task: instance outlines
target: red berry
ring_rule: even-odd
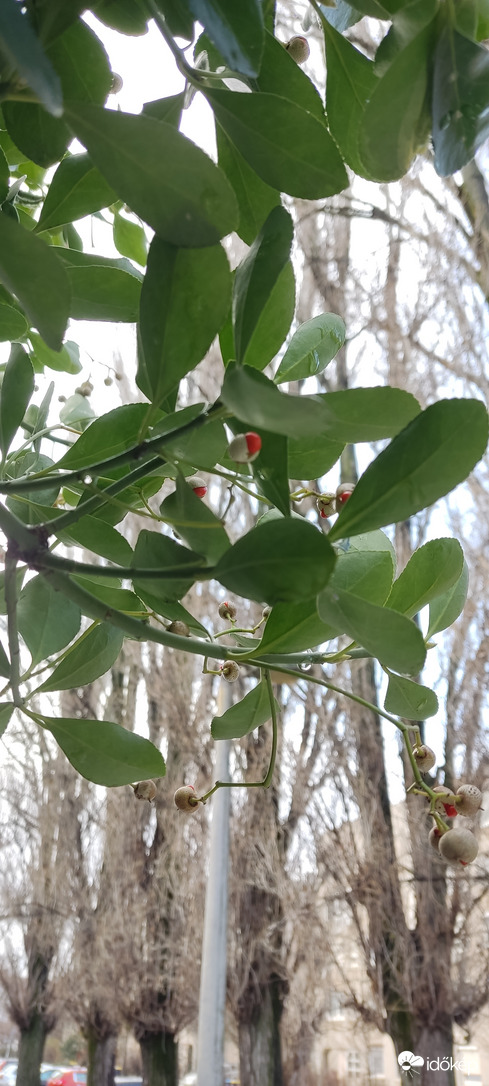
[[[202,498],[204,497],[207,491],[207,487],[204,480],[200,476],[195,476],[187,480],[188,484],[190,485],[197,497]]]
[[[230,443],[227,450],[229,457],[237,463],[247,463],[253,461],[259,454],[262,444],[260,436],[254,432],[248,432],[244,434],[238,434]]]

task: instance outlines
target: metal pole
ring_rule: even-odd
[[[227,932],[230,789],[224,788],[217,791],[212,798],[212,819],[210,833],[209,867],[205,903],[199,1007],[197,1055],[197,1086],[223,1086],[224,1025],[226,994],[226,954]],[[229,780],[229,761],[230,741],[223,740],[217,742],[216,765],[216,780]],[[232,704],[231,689],[226,682],[222,680],[219,691],[218,710],[220,716]]]

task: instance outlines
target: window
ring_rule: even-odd
[[[348,1051],[347,1063],[348,1075],[361,1075],[361,1058],[359,1053],[354,1050]]]
[[[339,1020],[344,1018],[344,1003],[345,997],[343,993],[334,991],[331,991],[329,998],[329,1018]]]
[[[369,1048],[368,1056],[369,1064],[369,1072],[372,1077],[380,1076],[384,1076],[384,1051],[382,1046],[373,1046]]]

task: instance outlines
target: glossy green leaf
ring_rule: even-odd
[[[124,34],[137,36],[147,33],[148,12],[141,0],[96,0],[92,7],[98,19],[106,25]]]
[[[227,551],[230,545],[229,540],[220,520],[204,502],[196,496],[191,488],[180,475],[176,481],[176,490],[161,503],[160,512],[166,521],[175,527],[179,535],[197,554],[205,556],[209,563],[214,563]]]
[[[85,146],[97,167],[117,193],[162,239],[174,245],[194,248],[212,245],[235,228],[238,216],[235,196],[224,175],[204,153],[170,124],[157,121],[150,117],[106,110],[91,105],[71,104],[66,109],[67,119],[74,133]]]
[[[341,191],[349,184],[346,172],[335,143],[320,120],[288,99],[269,93],[240,93],[224,90],[206,90],[205,94],[221,126],[249,164],[268,185],[286,193],[306,199],[320,199]]]
[[[113,578],[107,578],[107,584],[98,576],[94,578],[79,576],[74,576],[74,581],[84,589],[103,602],[108,608],[139,617],[147,615],[146,609],[138,595],[130,590],[119,587]]]
[[[96,463],[117,455],[136,445],[138,441],[138,435],[147,413],[147,404],[129,404],[115,408],[93,422],[89,430],[82,434],[58,462],[56,466],[72,470],[85,469]]]
[[[92,516],[84,516],[75,524],[64,530],[58,532],[55,525],[54,530],[57,537],[68,546],[80,547],[92,552],[118,565],[127,566],[131,564],[133,553],[132,548],[125,538],[113,527]]]
[[[179,601],[191,588],[195,578],[194,574],[185,576],[185,567],[201,564],[205,569],[205,560],[200,556],[169,537],[152,531],[142,530],[139,534],[133,557],[134,572],[133,581],[135,590],[147,603],[149,598]],[[137,575],[138,569],[155,568],[163,572],[174,567],[181,568],[181,576],[146,578],[139,579]]]
[[[236,356],[239,362],[244,362],[247,348],[272,289],[278,277],[288,260],[293,236],[293,226],[291,216],[281,207],[276,207],[270,213],[249,251],[236,269],[234,280],[233,297],[233,322]]]
[[[484,453],[487,444],[488,430],[487,412],[481,401],[467,399],[463,400],[440,400],[430,406],[405,427],[379,455],[361,477],[330,533],[330,540],[336,540],[404,520],[420,510],[428,507],[464,480]]]
[[[226,0],[188,0],[188,6],[196,19],[205,29],[210,38],[230,68],[247,76],[255,76],[259,71],[263,47],[264,36],[262,6],[259,0],[250,0],[246,3],[229,4]]]
[[[60,411],[60,421],[80,432],[85,429],[91,420],[95,418],[95,413],[90,403],[88,398],[78,393],[76,393],[67,398]]]
[[[14,705],[10,702],[0,702],[0,736],[2,736],[7,728],[14,710]]]
[[[120,630],[108,623],[100,623],[87,634],[82,636],[72,649],[57,666],[50,677],[44,681],[39,690],[44,692],[77,688],[87,685],[106,673],[111,668],[118,656],[122,647],[124,636]]]
[[[260,370],[264,369],[275,357],[286,337],[293,319],[295,310],[295,277],[291,261],[287,261],[275,282],[260,314],[257,323],[249,341],[244,357],[244,364]],[[235,357],[235,351],[231,357]]]
[[[62,650],[77,634],[80,626],[81,614],[79,607],[70,600],[53,590],[46,579],[39,575],[28,582],[22,591],[18,604],[18,622],[19,630],[31,654],[34,665],[49,656]]]
[[[373,63],[329,23],[324,9],[325,18],[323,25],[326,47],[327,69],[326,102],[329,126],[344,159],[357,174],[365,176],[367,172],[359,153],[359,141],[362,129],[365,106],[378,81]]]
[[[324,122],[324,106],[317,89],[303,70],[296,62],[284,46],[283,42],[279,40],[268,31],[265,35],[265,44],[259,73],[255,84],[259,91],[274,94],[289,99]]]
[[[102,266],[84,267],[69,266],[66,271],[71,290],[70,316],[75,319],[83,320],[136,323],[138,318],[141,285],[135,276],[117,268],[110,268]]]
[[[127,730],[120,725],[106,721],[43,717],[39,721],[45,729],[52,733],[56,741],[76,770],[87,779],[97,784],[112,787],[126,785],[140,780],[162,777],[165,772],[165,764],[162,756],[155,746],[146,739]]]
[[[146,263],[148,246],[146,237],[143,227],[139,224],[128,219],[117,212],[114,216],[113,232],[114,244],[120,254],[144,266]]]
[[[20,76],[34,92],[47,110],[56,118],[62,114],[62,93],[59,79],[33,30],[29,19],[15,0],[5,0],[0,7],[0,46],[3,54]]]
[[[141,294],[140,317],[140,334],[141,348],[139,353],[138,384],[154,405],[159,406],[167,395],[191,369],[201,361],[226,317],[229,308],[231,293],[231,274],[224,249],[219,245],[196,249],[174,247],[156,237],[152,242],[148,257],[148,266]]]
[[[266,723],[271,717],[271,707],[267,684],[262,680],[258,685],[251,690],[241,701],[231,706],[220,716],[215,716],[211,722],[211,733],[214,740],[235,739],[243,737]],[[279,713],[279,706],[274,698],[275,711]]]
[[[114,191],[93,164],[88,154],[70,154],[62,160],[55,173],[48,190],[41,211],[37,231],[52,230],[83,217],[94,213],[112,204],[117,198]]]
[[[157,6],[164,16],[166,22],[173,36],[183,38],[189,41],[193,40],[194,28],[194,23],[187,0],[156,0]]]
[[[11,306],[0,302],[0,341],[5,342],[19,339],[23,337],[28,329],[28,325],[23,313]]]
[[[288,445],[288,473],[289,479],[300,480],[316,480],[326,473],[339,460],[345,444],[318,435],[309,438],[303,437],[296,439],[289,438]]]
[[[268,618],[259,648],[255,654],[262,655],[305,651],[310,648],[316,648],[337,636],[336,629],[320,619],[317,608],[316,596],[312,598],[293,603],[279,603],[274,606]]]
[[[56,253],[40,239],[0,212],[0,282],[16,296],[32,323],[39,331],[48,346],[55,350],[60,350],[67,323],[70,303],[70,288],[66,272]]]
[[[484,46],[471,41],[459,33],[447,22],[438,39],[434,61],[432,110],[433,114],[433,141],[435,152],[435,168],[441,176],[450,175],[468,163],[489,134],[489,54]]]
[[[374,88],[364,109],[359,136],[359,152],[361,160],[366,168],[366,176],[377,181],[390,181],[402,177],[407,171],[419,147],[420,127],[424,130],[423,120],[429,79],[429,61],[435,24],[429,24],[395,57]]]
[[[335,554],[325,536],[305,520],[286,517],[260,524],[243,536],[226,552],[218,563],[215,572],[215,577],[229,590],[247,598],[272,604],[308,599],[322,589],[330,577],[335,561]]]
[[[416,674],[422,669],[425,660],[426,650],[421,632],[413,621],[395,611],[379,606],[339,588],[326,587],[318,599],[318,612],[323,621],[336,627],[338,631],[345,633],[375,657],[386,667],[409,675]]]
[[[172,441],[165,442],[164,451],[169,460],[197,469],[210,469],[223,459],[228,443],[228,439],[222,423],[217,421],[207,423],[199,430],[189,432]],[[182,472],[186,475],[191,473],[182,466]]]
[[[73,342],[69,341],[63,345],[60,351],[54,351],[45,344],[43,339],[38,334],[31,331],[29,337],[33,350],[30,357],[35,365],[37,362],[36,371],[39,367],[42,372],[45,366],[56,371],[65,372],[72,374],[80,373],[81,367],[79,360],[79,350],[77,345]]]
[[[394,573],[394,562],[391,549],[385,536],[381,532],[355,537],[347,551],[340,552],[337,557],[336,565],[329,583],[331,589],[341,588],[358,597],[379,605],[385,604],[391,590]],[[371,545],[364,549],[361,544],[366,541]],[[355,542],[361,545],[357,549]],[[370,536],[375,538],[370,540]]]
[[[359,21],[361,14],[345,0],[336,0],[334,7],[330,7],[325,4],[318,4],[324,17],[330,24],[334,28],[341,33]]]
[[[47,55],[60,79],[64,100],[103,104],[111,86],[112,76],[107,55],[103,46],[96,34],[83,20],[79,19],[53,41],[47,50]],[[49,115],[38,104],[12,101],[5,103],[4,114],[7,129],[14,142],[38,165],[46,167],[58,161],[66,150],[70,141],[70,132],[64,120]]]
[[[431,602],[429,610],[429,623],[426,635],[428,639],[441,632],[453,624],[462,612],[466,602],[469,584],[469,575],[467,565],[465,561],[460,578],[446,593]]]
[[[5,678],[9,679],[11,670],[10,666],[10,662],[8,658],[4,648],[2,642],[0,642],[0,675]]]
[[[375,441],[398,432],[419,410],[419,405],[413,396],[401,390],[388,387],[359,389],[309,396],[294,396],[280,392],[272,381],[249,367],[231,363],[227,369],[220,397],[228,408],[243,422],[292,437],[309,439],[316,434],[341,442]]]
[[[2,149],[0,147],[0,205],[4,201],[8,193],[9,185],[9,178],[10,174],[9,167],[6,157]]]
[[[239,222],[236,228],[238,234],[246,244],[251,245],[271,210],[281,202],[278,191],[265,183],[251,167],[226,134],[218,122],[216,128],[218,163],[234,190],[239,208]]]
[[[18,345],[13,345],[8,362],[6,366],[0,393],[0,448],[4,457],[7,452],[13,438],[24,417],[26,409],[32,395],[34,387],[34,375],[31,361],[23,348]]]
[[[281,361],[275,377],[276,384],[286,381],[301,380],[321,373],[344,344],[346,332],[342,318],[334,314],[325,313],[310,319],[300,326],[293,336]]]
[[[289,485],[287,470],[287,439],[280,435],[262,432],[262,446],[259,456],[251,465],[253,476],[260,492],[267,497],[280,512],[286,516],[290,514]]]
[[[394,584],[386,605],[411,617],[434,599],[443,595],[459,581],[464,563],[463,551],[457,540],[446,538],[429,541],[413,553],[406,566]]]
[[[386,711],[392,713],[409,720],[422,721],[436,714],[438,710],[438,699],[433,690],[404,677],[390,674],[384,705]]]
[[[185,103],[185,90],[179,93],[145,103],[142,110],[143,114],[164,122],[172,124],[175,128],[179,128],[182,113]]]

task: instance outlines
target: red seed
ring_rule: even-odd
[[[260,436],[255,432],[247,432],[245,435],[246,442],[249,454],[253,455],[260,451],[262,444]]]

